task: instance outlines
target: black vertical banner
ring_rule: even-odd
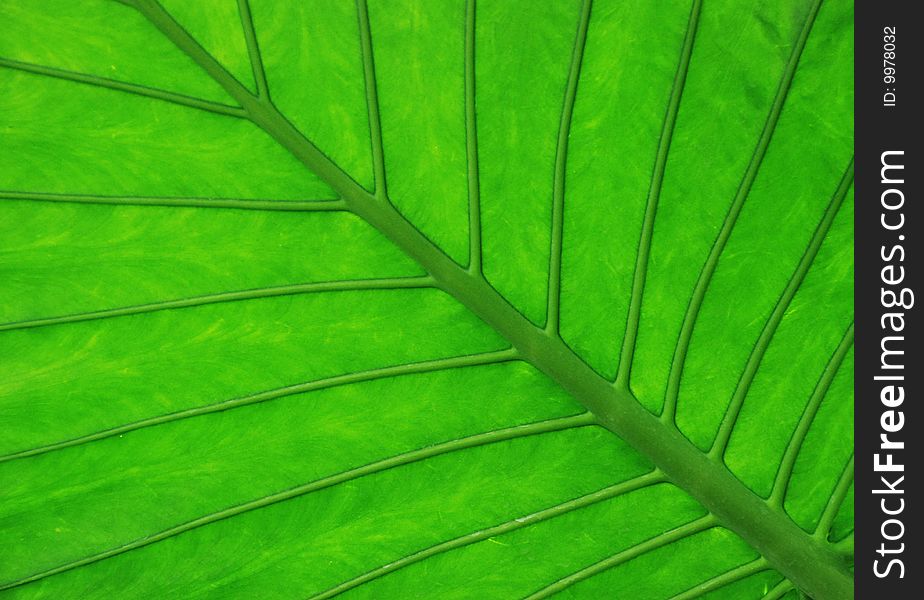
[[[924,580],[921,546],[924,540],[920,527],[922,443],[921,379],[924,373],[920,350],[921,331],[915,294],[920,291],[921,255],[911,246],[919,241],[920,160],[918,112],[923,109],[918,81],[922,73],[921,44],[924,26],[912,11],[920,8],[917,2],[860,0],[855,5],[855,122],[856,166],[855,170],[856,360],[855,370],[856,520],[855,549],[856,598],[863,599],[894,599],[919,598]]]

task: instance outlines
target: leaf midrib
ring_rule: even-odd
[[[775,510],[738,480],[725,466],[702,453],[674,427],[664,423],[647,411],[624,383],[616,386],[596,373],[558,337],[533,325],[490,285],[480,273],[459,266],[412,225],[386,199],[380,155],[375,157],[376,194],[367,192],[309,141],[274,107],[263,85],[256,96],[246,89],[153,0],[121,0],[144,14],[161,32],[211,76],[239,103],[246,117],[263,130],[336,191],[350,211],[367,221],[428,271],[438,287],[462,303],[512,344],[523,358],[554,380],[595,416],[595,420],[645,455],[673,482],[703,504],[712,515],[758,550],[768,562],[796,585],[820,600],[848,598],[852,596],[852,579],[842,560],[832,548],[802,531],[786,514]],[[253,66],[262,68],[251,34],[247,36]],[[370,55],[364,57],[365,73],[368,80],[372,65]],[[370,114],[378,118],[377,109],[370,104]],[[367,91],[367,99],[374,101],[374,94]]]

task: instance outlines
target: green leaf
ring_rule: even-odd
[[[370,2],[7,0],[0,3],[0,467],[0,596],[7,598],[531,598],[849,598],[852,594],[852,6],[847,0],[701,1],[590,0],[547,3],[477,0]]]

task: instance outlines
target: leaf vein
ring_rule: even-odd
[[[829,360],[817,384],[789,441],[782,461],[777,473],[768,502],[781,509],[792,475],[794,467],[803,443],[812,425],[814,419],[842,363],[854,341],[854,324],[851,323],[835,351]]]
[[[0,58],[0,66],[29,73],[70,81],[100,88],[113,90],[150,98],[218,114],[238,118],[246,118],[246,112],[241,108],[141,85],[128,83],[93,75],[80,73],[8,59]]]
[[[549,334],[557,336],[559,332],[560,318],[561,272],[562,266],[565,182],[567,161],[568,142],[591,12],[592,0],[583,0],[581,12],[572,52],[572,59],[565,91],[560,119],[554,168],[550,258],[546,323],[546,330]]]
[[[181,208],[204,208],[293,212],[340,212],[349,210],[341,200],[299,200],[295,201],[285,200],[193,197],[111,196],[84,194],[64,194],[40,192],[12,191],[0,190],[0,199],[10,200],[101,205],[166,207]]]
[[[464,84],[465,108],[467,185],[469,218],[469,272],[483,279],[482,252],[482,235],[477,126],[475,54],[476,0],[467,0],[466,5],[465,30]]]
[[[131,315],[201,306],[205,305],[293,295],[335,292],[348,292],[368,290],[408,289],[429,288],[434,287],[434,281],[428,276],[335,281],[295,284],[205,295],[96,311],[7,323],[0,323],[0,332],[95,320],[114,318]]]
[[[356,0],[356,6],[361,44],[365,89],[366,93],[367,115],[370,131],[376,197],[381,201],[386,201],[388,197],[383,138],[380,115],[377,84],[371,33],[371,28],[366,0]]]
[[[339,375],[264,391],[249,395],[141,420],[59,442],[0,456],[0,463],[35,456],[124,434],[136,430],[260,403],[303,393],[389,378],[428,373],[453,369],[497,364],[518,360],[518,353],[512,349],[402,364]]]
[[[763,328],[749,357],[710,451],[717,459],[723,457],[742,407],[765,354],[792,301],[809,271],[833,223],[853,180],[853,158],[850,163],[836,190],[801,259]]]
[[[654,471],[625,482],[609,486],[605,488],[545,509],[484,529],[457,537],[406,556],[353,578],[312,597],[311,600],[325,600],[403,568],[437,555],[498,536],[602,502],[664,481],[663,475]]]
[[[750,576],[764,571],[768,569],[770,564],[762,557],[752,561],[709,579],[677,595],[673,596],[670,600],[692,600],[702,597],[711,592],[744,579]]]
[[[707,290],[720,258],[755,179],[774,133],[799,62],[822,1],[815,0],[811,8],[788,61],[762,132],[734,199],[727,213],[719,233],[701,270],[684,318],[672,362],[662,416],[664,422],[673,425],[675,421],[676,406],[684,364],[695,324]]]
[[[779,583],[759,600],[779,600],[792,590],[794,589],[794,585],[789,580],[785,579]]]
[[[596,425],[595,419],[588,413],[490,431],[403,453],[342,472],[235,506],[206,515],[114,548],[76,560],[0,585],[0,591],[15,588],[144,547],[207,525],[363,477],[449,453],[524,437],[556,432],[574,428]]]
[[[655,218],[677,116],[690,63],[703,0],[694,0],[688,22],[679,62],[673,83],[670,97],[659,140],[654,168],[648,193],[634,272],[627,319],[627,324],[619,361],[615,384],[628,389],[640,321],[642,299],[646,280]]]
[[[525,600],[538,600],[549,597],[593,576],[632,560],[646,553],[686,538],[716,526],[717,521],[713,515],[707,515],[674,529],[656,536],[591,565],[557,581],[543,588],[528,596]]]
[[[854,479],[854,466],[855,462],[854,455],[852,454],[840,477],[832,493],[820,518],[814,535],[821,539],[827,540],[831,530],[833,523]]]
[[[248,55],[251,65],[252,74],[255,82],[258,97],[265,98],[269,98],[269,90],[267,82],[266,75],[259,46],[254,27],[253,19],[249,3],[249,0],[238,0],[238,9],[244,33]]]

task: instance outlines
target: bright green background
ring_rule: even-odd
[[[0,406],[0,585],[104,552],[188,521],[404,452],[488,431],[579,414],[583,408],[529,363],[508,361],[407,374],[273,398],[20,457],[19,453],[163,415],[344,374],[506,349],[509,344],[444,290],[425,288],[296,293],[78,320],[70,315],[232,292],[320,282],[419,277],[425,273],[375,229],[346,211],[321,209],[337,194],[261,129],[247,120],[149,97],[148,87],[233,107],[235,101],[134,9],[110,0],[0,0],[0,324]],[[679,381],[676,427],[703,450],[711,445],[759,338],[815,235],[822,244],[761,356],[730,438],[724,462],[755,493],[768,496],[791,437],[813,395],[819,405],[788,482],[784,509],[806,532],[815,530],[852,452],[852,355],[832,360],[852,320],[852,192],[845,174],[852,152],[852,3],[799,0],[704,0],[675,125],[662,135],[692,10],[687,1],[596,0],[590,11],[564,165],[560,333],[565,342],[601,375],[615,378],[626,331],[639,241],[660,150],[667,143],[630,379],[632,391],[654,414],[662,411],[680,332],[698,278],[736,196],[745,200],[703,297]],[[417,228],[463,266],[470,262],[470,201],[480,201],[484,275],[526,318],[545,326],[559,134],[582,4],[478,0],[473,31],[467,30],[465,1],[371,1],[368,8],[389,199]],[[278,502],[0,593],[5,598],[304,598],[440,542],[522,517],[649,472],[650,462],[601,427],[583,426],[447,453]],[[348,598],[507,598],[525,595],[706,514],[683,490],[663,482],[423,560],[346,592]],[[351,2],[250,0],[253,22],[273,103],[288,120],[363,187],[374,189],[374,166],[357,7]],[[565,589],[561,598],[669,598],[759,557],[736,534],[718,526],[632,559]],[[246,88],[257,89],[237,2],[169,0],[161,4]],[[764,569],[708,594],[710,598],[761,598],[783,578]],[[466,119],[466,34],[473,38],[475,124]],[[830,530],[832,542],[850,537],[853,508],[849,493]],[[847,195],[822,238],[815,233],[840,185]],[[779,115],[772,111],[788,63],[799,61]],[[241,209],[207,206],[204,200],[267,200]],[[134,94],[112,88],[112,81],[146,86]],[[802,52],[797,39],[805,26],[812,27]],[[757,177],[741,187],[750,163]],[[63,71],[33,73],[30,64]],[[477,134],[478,163],[468,146]],[[64,316],[56,325],[31,321]]]

